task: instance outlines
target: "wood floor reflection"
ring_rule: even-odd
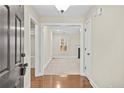
[[[31,87],[34,88],[92,88],[91,84],[90,84],[88,79],[86,77],[78,75],[47,75],[39,77],[35,77],[34,73],[34,69],[31,69]]]

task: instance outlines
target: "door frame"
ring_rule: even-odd
[[[90,28],[91,32],[90,30],[90,36],[91,36],[92,32],[92,20],[90,16],[84,23],[84,27],[83,31],[84,29],[83,34],[84,32],[83,36],[84,34],[83,39],[83,41],[84,45],[83,43],[84,47],[84,54],[83,52],[84,56],[83,54],[84,58],[83,65],[84,63],[83,67],[84,65],[83,69],[85,76],[90,77],[90,74],[86,73],[85,70],[85,62],[86,64],[85,59],[85,33],[86,25],[90,22],[89,26],[90,24]],[[91,67],[92,63],[91,65],[92,62],[91,57],[90,58],[90,63],[89,66],[91,71]],[[93,56],[92,55],[91,45],[90,47],[90,56]],[[91,39],[90,42],[91,44]],[[91,37],[90,37],[90,38],[91,38]]]
[[[84,30],[83,25],[84,27],[83,23],[41,23],[41,34],[43,31],[43,26],[50,25],[48,26],[55,25],[76,25],[80,26],[80,49],[81,53],[80,51],[81,54],[79,54],[83,56],[80,56],[80,75],[82,76],[86,75],[84,73],[84,68],[83,70],[84,65],[83,67],[84,63],[83,60],[84,62],[84,55],[83,57],[84,50],[83,46],[84,47],[83,43],[84,44],[83,42],[85,41],[82,40],[84,35],[83,36],[84,32],[83,34]],[[42,68],[42,72],[43,70],[42,75],[43,77],[44,73],[44,68]],[[43,46],[43,40],[41,40],[41,46]],[[41,62],[42,67],[44,65],[42,63],[44,62]],[[41,49],[42,52],[44,49]],[[40,55],[43,57],[43,54]],[[41,60],[42,61],[45,59]],[[82,38],[81,39],[81,37],[82,37]],[[82,43],[81,44],[81,42],[82,42]]]
[[[38,21],[35,19],[36,18],[31,15],[29,15],[29,32],[30,30],[29,35],[29,41],[31,46],[31,20],[33,20],[33,21],[35,25],[35,34],[34,32],[35,36],[35,75],[36,77],[41,75],[40,70],[39,71],[40,68],[40,64],[39,66],[40,62],[40,58],[39,51],[40,51],[39,44],[39,37],[40,39],[39,35],[40,31],[40,26],[39,28]],[[30,48],[30,63],[31,61],[31,47]],[[30,70],[31,68],[31,62],[30,64]],[[30,78],[31,78],[31,77],[30,76]]]
[[[28,88],[31,87],[31,48],[30,50],[31,40],[30,31],[31,31],[30,27],[31,23],[30,25],[31,21],[31,18],[33,20],[38,27],[40,27],[40,23],[37,18],[38,17],[34,15],[32,11],[30,14],[29,10],[30,12],[30,7],[26,6],[24,8],[24,31],[25,29],[24,34],[24,50],[26,54],[26,56],[24,60],[24,63],[28,63],[28,66],[26,70],[26,73],[24,77],[24,87]]]

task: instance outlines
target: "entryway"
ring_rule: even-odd
[[[79,25],[65,25],[59,24],[53,25],[54,24],[50,25],[45,25],[42,27],[43,35],[43,52],[44,60],[42,65],[43,65],[44,76],[45,75],[76,75],[80,75],[80,29],[81,29]]]
[[[54,84],[54,83],[59,82],[59,86],[65,87],[68,79],[69,84],[72,83],[70,80],[72,77],[74,81],[77,79],[80,82],[75,82],[75,83],[76,86],[68,86],[68,83],[67,86],[70,87],[89,87],[91,86],[88,79],[83,75],[87,75],[89,67],[88,68],[88,63],[86,63],[86,55],[88,51],[84,51],[87,47],[88,46],[86,42],[87,42],[85,36],[86,36],[84,32],[85,32],[83,25],[83,22],[82,24],[78,23],[42,23],[39,30],[34,32],[36,34],[31,35],[35,40],[33,42],[31,46],[32,47],[31,52],[34,51],[34,54],[31,54],[31,59],[33,59],[33,55],[35,56],[34,65],[36,66],[32,66],[31,73],[31,86],[33,87],[55,87]],[[83,85],[85,80],[89,86],[81,86]],[[46,80],[51,82],[47,82],[47,86],[44,86]],[[86,71],[86,67],[87,65],[88,69]],[[64,86],[61,85],[65,84],[64,85]],[[82,80],[83,77],[83,82]]]
[[[60,25],[42,25],[41,33],[42,39],[41,37],[40,46],[43,48],[40,50],[41,49],[37,49],[43,52],[42,53],[40,56],[42,55],[42,61],[39,65],[36,61],[35,65],[35,69],[33,67],[31,70],[31,86],[34,87],[57,87],[56,82],[59,82],[59,86],[65,87],[65,86],[72,87],[92,87],[90,84],[89,80],[84,76],[81,76],[81,75],[86,72],[82,72],[87,70],[84,69],[87,63],[83,62],[87,59],[82,59],[85,58],[84,51],[84,47],[87,47],[83,45],[85,44],[83,37],[84,36],[85,36],[83,27],[82,27],[78,25],[62,25],[58,24]],[[69,85],[63,82],[68,82],[66,81],[67,79],[70,85],[71,81],[68,80],[71,79],[75,81],[76,79],[80,82],[75,82],[75,86],[67,86]],[[38,65],[38,68],[40,64],[41,65],[44,67],[42,69],[41,67],[42,74],[37,75],[38,69],[36,72],[36,68]],[[46,86],[46,80],[49,81]],[[34,53],[40,53],[38,52],[34,51],[36,52]],[[66,27],[68,28],[63,28]],[[64,83],[64,86],[62,86],[63,85]],[[84,85],[87,84],[86,86]],[[35,44],[37,44],[36,42]],[[85,63],[85,65],[83,64]],[[34,72],[35,71],[35,74]],[[86,73],[87,75],[87,72]]]

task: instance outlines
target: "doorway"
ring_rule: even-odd
[[[44,75],[80,75],[80,26],[78,25],[44,25],[43,28],[43,33],[44,41],[43,39],[44,51],[44,64],[43,62],[44,68]]]
[[[35,70],[31,70],[32,75],[31,76],[31,86],[34,87],[64,87],[64,86],[61,86],[62,82],[64,85],[65,83],[65,87],[72,87],[74,86],[71,86],[73,82],[72,83],[69,79],[69,77],[73,78],[73,81],[76,79],[79,79],[79,82],[75,82],[75,86],[74,87],[84,87],[85,81],[89,86],[86,87],[92,87],[89,82],[87,78],[84,75],[84,53],[84,37],[84,32],[83,27],[82,25],[68,24],[44,24],[46,25],[41,25],[41,32],[39,29],[39,33],[36,34],[37,30],[36,29],[35,36],[35,58],[36,56],[35,60]],[[72,31],[72,33],[69,29],[62,29],[62,32],[57,28],[61,27],[63,28],[63,26],[76,27],[76,29],[78,25],[78,32],[79,32],[77,36],[78,38],[78,43],[75,43],[74,45],[74,49],[71,50],[75,50],[74,52],[75,56],[72,56],[73,53],[67,53],[70,47],[69,46],[68,40],[70,37],[70,33],[72,34],[73,32],[74,37],[73,36],[72,42],[74,42],[73,38],[76,37],[76,33]],[[72,73],[74,69],[75,64],[76,64],[78,63],[78,69],[78,73]],[[51,69],[49,70],[46,74],[46,69],[49,68]],[[66,82],[68,81],[70,85],[69,86],[64,82]],[[36,60],[37,59],[39,59],[39,56],[41,60],[40,61]],[[78,62],[73,60],[75,59],[79,61]],[[60,64],[59,63],[65,64],[63,66]],[[36,55],[36,53],[39,53],[40,52],[41,53]],[[54,83],[57,81],[59,83]],[[62,37],[65,36],[66,36],[66,38]],[[66,65],[68,64],[72,64],[70,65]],[[72,72],[68,72],[68,71],[72,71]],[[77,77],[75,79],[73,77]],[[73,28],[72,28],[73,30],[75,29]],[[39,49],[39,52],[36,52],[38,51]],[[59,52],[59,53],[57,52],[58,50]],[[58,66],[57,64],[58,64],[60,65]],[[52,85],[55,84],[55,86]],[[39,39],[37,38],[40,37]],[[80,50],[80,54],[79,52]],[[61,53],[62,51],[62,55]],[[56,68],[58,67],[58,69]],[[38,79],[38,83],[37,81]],[[78,55],[79,54],[81,55]],[[73,64],[73,67],[72,65]],[[50,67],[51,65],[51,68]],[[48,81],[50,82],[47,82]]]
[[[41,29],[42,35],[42,40],[38,43],[41,43],[42,47],[40,47],[42,50],[42,57],[43,59],[41,63],[43,67],[44,68],[41,68],[43,72],[43,74],[38,77],[35,76],[34,71],[32,71],[32,76],[31,87],[53,88],[53,87],[57,88],[68,87],[66,88],[73,87],[77,88],[82,87],[92,87],[89,82],[87,78],[84,76],[82,76],[83,68],[83,30],[79,24],[78,27],[78,34],[76,31],[76,33],[72,31],[72,33],[69,29],[62,29],[62,33],[60,30],[60,26],[63,28],[63,25],[58,25],[53,24],[51,25],[42,25],[42,31]],[[73,52],[69,53],[70,48],[72,48],[73,45]],[[74,40],[77,36],[78,40],[78,42],[74,43],[75,42]],[[75,25],[64,25],[64,27],[67,26],[71,26],[75,27]],[[72,42],[72,46],[70,47],[70,44],[67,42]],[[77,68],[78,70],[78,71],[74,69]],[[79,51],[79,47],[80,49],[80,54]],[[73,30],[75,29],[73,28],[72,28]],[[79,61],[74,61],[77,60]],[[77,71],[76,73],[74,72]],[[73,54],[75,55],[72,55]],[[81,55],[78,55],[79,54]],[[75,82],[72,82],[73,81]]]

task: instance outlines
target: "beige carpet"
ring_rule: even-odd
[[[80,73],[80,62],[79,61],[81,60],[77,59],[53,59],[50,63],[45,70],[45,73],[43,74],[48,75],[79,75]]]

